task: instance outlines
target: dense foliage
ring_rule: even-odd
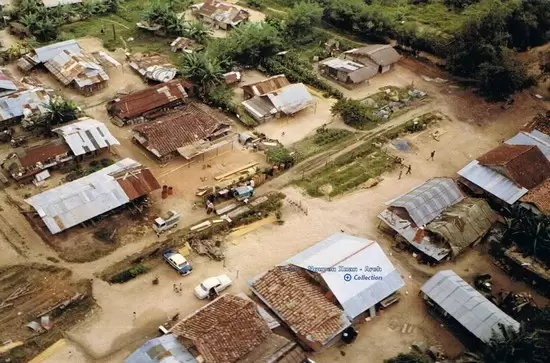
[[[286,25],[286,31],[289,37],[300,43],[309,43],[312,39],[314,25],[320,23],[323,10],[319,5],[311,2],[297,2],[288,14]]]
[[[194,53],[184,53],[181,64],[181,72],[184,77],[198,87],[200,95],[205,95],[208,91],[210,89],[222,83],[223,79],[223,73],[219,62],[216,58],[208,57],[206,54],[193,52]]]
[[[34,37],[40,42],[45,42],[55,40],[59,34],[59,28],[62,24],[66,24],[78,20],[87,19],[95,15],[103,15],[112,12],[117,12],[119,5],[119,0],[86,0],[80,4],[74,5],[66,5],[49,8],[44,7],[40,1],[36,0],[19,0],[18,4],[8,15],[22,24],[27,27]]]
[[[550,218],[542,214],[537,214],[523,207],[514,207],[509,211],[509,217],[506,218],[507,230],[504,236],[503,242],[507,245],[515,244],[521,252],[532,257],[537,260],[543,262],[546,266],[550,266]]]
[[[536,331],[527,329],[524,325],[518,331],[499,325],[500,330],[498,336],[495,332],[490,341],[485,347],[482,353],[482,363],[540,363],[547,362],[548,354],[550,353],[548,344],[542,336]]]
[[[413,353],[402,353],[392,358],[385,360],[384,359],[384,363],[429,363],[430,361],[426,358],[420,355]]]
[[[375,121],[372,117],[371,109],[361,102],[362,101],[346,98],[341,99],[332,106],[331,110],[332,116],[340,116],[345,124],[358,128],[363,128],[367,124],[371,123]]]
[[[143,15],[142,20],[152,25],[160,25],[162,32],[170,36],[183,36],[194,40],[200,43],[204,43],[209,38],[212,33],[211,29],[207,25],[200,21],[195,20],[191,21],[186,21],[178,16],[176,5],[172,3],[167,4],[158,2],[153,2]]]

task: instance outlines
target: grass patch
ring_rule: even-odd
[[[384,152],[381,148],[377,147],[373,144],[372,140],[368,140],[347,154],[338,157],[332,162],[310,174],[302,180],[296,182],[298,186],[304,188],[309,195],[315,197],[328,196],[330,197],[338,195],[355,188],[370,179],[375,178],[391,168],[394,160],[392,156]]]
[[[348,140],[352,139],[355,133],[344,129],[319,129],[315,135],[309,136],[293,144],[290,149],[295,152],[294,157],[295,161],[298,162],[306,159],[339,145]]]

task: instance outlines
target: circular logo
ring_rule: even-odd
[[[352,277],[351,274],[345,274],[344,277],[344,281],[348,282],[351,281]]]

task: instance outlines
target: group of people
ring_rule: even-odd
[[[400,165],[401,166],[398,178],[399,181],[402,177],[403,171],[403,167],[407,166],[403,163],[403,162],[401,158],[398,158]],[[407,167],[407,169],[405,175],[409,175],[412,174],[412,166],[410,163]],[[432,160],[433,162],[435,155],[435,150],[433,150],[427,160]]]

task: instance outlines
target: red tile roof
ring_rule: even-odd
[[[191,340],[199,352],[208,363],[233,363],[247,355],[266,340],[272,333],[267,324],[260,316],[254,302],[232,295],[223,295],[193,314],[180,321],[169,331],[180,338]]]
[[[498,147],[481,156],[477,159],[480,164],[491,168],[507,177],[519,185],[525,188],[530,189],[541,183],[550,176],[550,163],[537,146],[529,145],[513,145],[503,144]]]
[[[24,168],[30,167],[35,165],[39,162],[45,163],[45,162],[54,158],[57,156],[62,156],[67,154],[71,151],[67,144],[65,144],[63,140],[56,140],[45,144],[29,148],[24,150],[20,153],[18,153],[18,157],[21,164]]]
[[[178,101],[182,101],[189,96],[184,89],[192,86],[189,82],[182,80],[173,80],[166,83],[157,85],[131,94],[114,99],[108,103],[107,108],[109,113],[121,119],[131,119],[142,115],[150,111],[152,111]]]
[[[179,148],[210,137],[221,129],[226,129],[230,128],[230,123],[222,114],[212,109],[205,105],[197,103],[192,103],[163,116],[151,122],[139,125],[133,129],[139,136],[146,140],[140,143],[149,150],[159,157],[164,156],[176,151]]]
[[[550,215],[550,178],[547,178],[545,181],[529,191],[528,193],[521,198],[521,201],[534,204],[540,211],[547,215]]]
[[[113,175],[130,200],[133,200],[146,195],[160,188],[160,185],[149,169],[143,168],[141,166],[131,170],[125,170],[122,172],[114,174]]]
[[[323,344],[329,339],[346,327],[342,325],[343,311],[326,297],[321,287],[317,284],[299,268],[292,266],[277,266],[269,271],[253,283],[253,288],[271,308],[275,310],[298,335]]]

